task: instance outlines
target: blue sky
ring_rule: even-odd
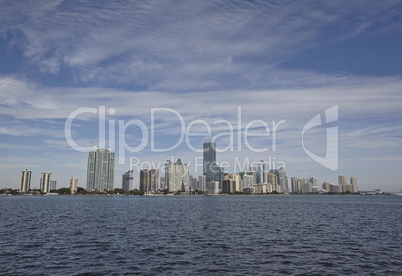
[[[167,152],[151,151],[151,131],[144,138],[139,127],[129,126],[125,133],[119,133],[119,121],[139,120],[151,128],[151,108],[169,108],[177,111],[183,118],[186,127],[196,120],[203,120],[212,126],[212,137],[226,132],[230,129],[220,120],[225,120],[237,126],[238,106],[242,112],[241,134],[249,121],[260,120],[272,127],[273,121],[287,120],[278,128],[275,152],[272,147],[272,135],[250,138],[253,147],[268,148],[268,152],[256,153],[248,150],[242,139],[242,151],[234,138],[235,149],[216,154],[219,162],[227,161],[231,166],[226,170],[233,173],[235,160],[276,160],[285,163],[288,176],[307,177],[315,175],[320,185],[324,180],[336,183],[338,174],[357,177],[360,189],[401,190],[402,140],[402,3],[398,1],[139,1],[123,1],[2,1],[0,12],[0,144],[2,155],[0,163],[0,187],[18,188],[21,170],[27,168],[33,171],[31,187],[38,187],[41,171],[51,171],[59,187],[66,187],[73,176],[79,177],[79,186],[85,187],[88,154],[71,149],[65,138],[65,121],[73,111],[83,107],[114,109],[116,114],[106,116],[107,125],[112,120],[116,125],[116,150],[122,137],[133,148],[148,138],[145,148],[138,152],[125,152],[125,164],[117,164],[115,174],[115,187],[121,187],[121,175],[129,169],[129,157],[156,163],[172,158],[179,158],[194,165],[202,153],[192,151],[184,141],[174,150]],[[337,171],[330,170],[311,159],[303,149],[301,141],[303,126],[316,115],[338,104],[339,161]],[[181,135],[181,123],[173,113],[160,112],[155,115],[155,145],[160,148],[174,145]],[[72,125],[72,136],[79,145],[92,147],[98,146],[99,122],[97,114],[85,113],[76,117]],[[326,143],[326,133],[324,125],[305,133],[305,145],[311,152],[324,156]],[[218,148],[226,148],[231,137],[222,135],[217,141]],[[190,137],[195,148],[211,137]],[[191,131],[206,132],[201,124],[194,124]],[[252,125],[253,132],[263,132],[262,125]],[[200,171],[191,166],[193,175],[200,175]],[[237,137],[239,130],[235,127],[233,135]],[[112,132],[106,127],[106,138]]]

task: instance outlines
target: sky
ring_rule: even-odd
[[[402,2],[396,1],[160,1],[0,1],[0,188],[19,188],[21,170],[32,170],[31,188],[38,188],[42,171],[50,171],[59,188],[68,186],[71,177],[78,177],[78,186],[85,187],[88,151],[97,147],[110,148],[116,153],[115,187],[121,187],[122,174],[133,168],[135,172],[135,187],[138,187],[138,168],[153,167],[162,168],[163,161],[180,159],[189,165],[193,176],[202,175],[202,142],[212,140],[218,145],[217,159],[229,174],[246,169],[247,165],[260,160],[268,161],[272,168],[285,167],[288,177],[307,178],[314,174],[320,187],[325,180],[337,184],[337,175],[355,176],[360,190],[396,191],[402,189]],[[308,122],[314,118],[318,119],[314,127],[308,128]],[[327,110],[338,110],[335,115]]]

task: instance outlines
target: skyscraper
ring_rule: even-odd
[[[140,190],[144,192],[145,193],[153,193],[157,191],[158,190],[159,178],[159,169],[149,168],[148,169],[144,169],[140,170],[140,182],[139,186]]]
[[[70,179],[70,193],[72,194],[76,194],[78,187],[78,178],[76,177],[74,177]]]
[[[352,188],[352,193],[357,193],[359,192],[358,188],[357,181],[356,177],[352,177],[351,176],[350,181]]]
[[[277,180],[276,174],[271,170],[271,172],[267,173],[267,179],[268,183],[272,184],[272,189],[273,191],[277,191],[278,190],[277,185],[278,185]]]
[[[276,189],[278,192],[285,193],[285,194],[289,192],[288,183],[288,178],[287,178],[285,169],[282,167],[278,168],[280,169],[274,169],[270,170],[270,172],[275,174],[277,179],[277,189]],[[271,184],[273,184],[272,182]]]
[[[202,175],[198,176],[198,182],[199,190],[204,191],[206,191],[206,177],[205,175]]]
[[[114,152],[108,149],[95,149],[89,153],[88,163],[87,178],[87,191],[98,191],[113,190],[114,178],[114,163],[115,159]]]
[[[347,191],[346,187],[347,183],[346,176],[344,175],[339,175],[338,178],[338,182],[341,188],[341,192],[345,193]]]
[[[291,181],[292,193],[296,194],[301,193],[300,186],[300,180],[296,177],[291,177]]]
[[[20,192],[29,192],[30,188],[31,176],[31,171],[27,169],[24,171],[22,171],[20,187]]]
[[[128,192],[133,189],[133,170],[129,170],[129,171],[123,174],[122,179],[122,189],[126,192]]]
[[[206,177],[206,182],[215,181],[216,179],[217,170],[216,165],[216,153],[215,142],[209,141],[203,143],[203,173]]]
[[[268,183],[267,176],[268,171],[267,170],[267,163],[264,161],[262,159],[258,165],[259,181],[258,185],[259,184],[266,184]]]
[[[48,193],[50,192],[51,174],[53,173],[49,172],[42,172],[42,176],[40,186],[41,191],[44,193]]]
[[[181,191],[179,192],[185,191],[185,190],[190,184],[189,172],[189,168],[188,165],[181,163],[183,162],[179,159],[174,163],[168,160],[165,164],[165,179],[169,192],[176,192]]]

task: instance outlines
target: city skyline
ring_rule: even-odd
[[[288,176],[308,176],[313,174],[319,179],[336,183],[340,173],[357,177],[360,189],[400,190],[402,115],[400,110],[402,79],[401,55],[402,5],[398,2],[350,2],[345,9],[345,3],[309,2],[230,2],[216,1],[186,2],[178,5],[162,2],[124,4],[115,2],[77,3],[61,1],[34,3],[3,2],[0,11],[0,89],[1,107],[0,144],[3,154],[0,164],[0,187],[20,189],[21,170],[27,168],[32,171],[31,188],[38,188],[42,171],[51,171],[59,187],[68,187],[71,177],[77,177],[84,188],[88,152],[95,148],[116,148],[115,174],[119,178],[128,170],[131,157],[154,163],[177,158],[194,165],[196,158],[202,158],[202,141],[216,137],[217,163],[229,162],[229,173],[235,173],[236,159],[242,164],[248,157],[250,162],[265,160],[285,163]],[[327,130],[337,128],[338,145],[336,170],[331,170],[310,156],[326,157]],[[70,115],[85,108],[86,112],[78,114],[71,123],[71,136],[78,145],[91,148],[84,153],[73,149],[66,138],[66,123]],[[202,133],[206,136],[194,135],[178,144],[174,150],[163,152],[157,150],[174,146],[181,137],[182,125],[192,133]],[[245,141],[246,132],[262,134],[267,124],[270,131],[266,136],[252,136],[249,140],[251,148],[267,148],[266,152],[252,152]],[[336,120],[324,120],[326,111],[335,106],[338,112]],[[304,131],[306,124],[318,115],[322,125]],[[133,148],[143,144],[144,148],[139,152],[119,151],[119,147]],[[210,133],[201,121],[207,122],[212,129]],[[138,120],[136,125],[125,125],[132,120]],[[142,135],[143,125],[150,131]],[[386,175],[380,177],[378,171],[387,171]],[[105,111],[105,117],[99,117],[101,111]],[[151,113],[156,108],[165,110]],[[135,175],[135,184],[140,179]]]

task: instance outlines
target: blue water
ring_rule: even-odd
[[[201,274],[232,275],[251,274],[276,275],[280,274],[301,275],[309,274],[324,275],[332,274],[397,275],[402,273],[402,197],[392,196],[195,196],[154,196],[2,196],[0,200],[0,275],[78,275],[171,274],[178,275]]]

